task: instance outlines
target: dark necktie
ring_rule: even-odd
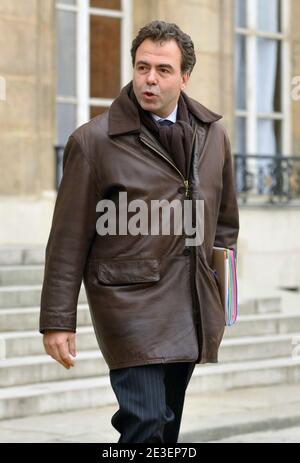
[[[160,126],[169,126],[173,124],[173,122],[169,120],[165,119],[166,120],[159,120],[158,122]]]

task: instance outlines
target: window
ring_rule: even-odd
[[[289,18],[289,0],[235,0],[235,107],[235,152],[239,154],[262,154],[269,155],[290,154],[290,95],[289,44],[288,40]]]
[[[57,137],[56,144],[65,145],[69,135],[77,127],[108,108],[123,86],[131,80],[131,63],[130,56],[131,34],[131,0],[63,0],[56,1],[57,23],[56,43],[57,47]]]

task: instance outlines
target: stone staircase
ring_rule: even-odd
[[[39,247],[24,248],[20,247],[0,247],[0,419],[4,419],[108,405],[117,403],[109,382],[108,369],[97,346],[83,287],[80,293],[78,306],[77,357],[75,367],[70,370],[66,370],[43,352],[42,336],[38,331],[40,294],[43,274],[44,249]],[[300,356],[292,355],[295,350],[295,339],[299,344],[300,334],[300,312],[282,312],[280,308],[281,300],[277,297],[261,297],[256,300],[240,301],[238,324],[227,329],[220,351],[219,364],[197,365],[193,374],[187,393],[189,395],[207,392],[255,386],[274,385],[299,382],[300,376]]]

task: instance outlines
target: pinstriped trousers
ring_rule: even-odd
[[[110,370],[110,381],[119,405],[119,410],[112,416],[111,423],[120,434],[119,443],[176,443],[178,439],[186,390],[196,363],[184,362],[175,362],[177,363],[151,364]]]

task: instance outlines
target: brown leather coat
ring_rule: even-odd
[[[83,278],[99,347],[110,369],[153,363],[194,361],[198,363],[217,362],[219,346],[224,332],[225,320],[218,289],[218,278],[211,266],[213,245],[236,248],[239,227],[238,210],[233,180],[232,163],[229,140],[219,121],[220,117],[184,94],[192,118],[195,137],[189,185],[173,163],[172,157],[140,123],[138,112],[128,99],[125,87],[108,111],[80,127],[70,136],[64,155],[64,173],[57,197],[51,230],[46,250],[46,263],[41,301],[40,330],[51,329],[76,331],[76,312],[79,289]],[[184,235],[99,235],[96,230],[96,221],[100,214],[96,212],[96,205],[100,199],[116,197],[120,191],[127,192],[128,200],[142,199],[148,203],[152,200],[204,199],[204,244],[187,248]]]

